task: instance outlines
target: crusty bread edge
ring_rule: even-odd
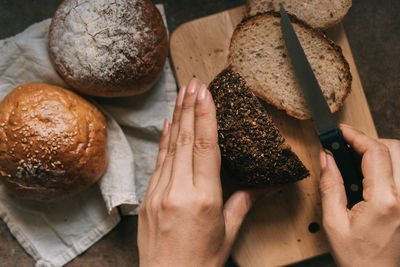
[[[333,26],[341,22],[351,7],[352,5],[352,0],[350,0],[349,3],[350,4],[342,9],[342,13],[338,13],[341,15],[335,20],[331,20],[317,27],[315,27],[315,29],[324,30]],[[245,18],[247,17],[251,17],[250,13],[250,9],[251,3],[250,5],[251,0],[246,0],[245,9]],[[266,13],[274,12],[276,11],[268,11],[264,12],[258,12],[254,15],[252,16],[255,16]],[[293,16],[295,16],[294,13]]]
[[[342,52],[341,47],[335,44],[329,37],[324,34],[321,30],[313,28],[303,21],[299,19],[294,15],[288,14],[291,22],[297,24],[302,27],[312,32],[329,45],[334,50],[337,57],[343,64],[347,78],[346,91],[341,101],[335,105],[331,107],[331,112],[333,113],[337,111],[344,103],[351,91],[352,77],[349,65]],[[266,16],[280,17],[280,13],[273,11],[263,13],[249,17],[245,17],[237,26],[234,31],[232,35],[230,44],[229,48],[228,63],[229,67],[234,65],[230,62],[230,57],[232,46],[232,41],[235,37],[237,33],[248,21],[255,20],[261,17]],[[295,112],[290,111],[285,109],[279,102],[261,95],[254,91],[253,92],[254,94],[262,99],[268,103],[273,105],[277,108],[285,111],[289,115],[295,118],[302,120],[310,119],[310,116],[303,116]],[[237,72],[243,77],[244,77],[239,71],[235,70]]]
[[[221,71],[215,77],[208,86],[208,88],[213,95],[213,91],[212,86],[216,81],[220,77],[228,73],[236,76],[244,82],[245,86],[249,89],[249,93],[254,96],[253,100],[255,101],[249,104],[255,109],[261,111],[266,118],[266,120],[270,123],[269,127],[278,133],[279,138],[282,139],[282,144],[281,144],[275,148],[281,151],[285,150],[289,150],[292,157],[288,158],[294,158],[301,166],[304,171],[305,172],[295,178],[283,183],[280,181],[276,183],[270,184],[272,183],[262,184],[262,186],[280,185],[284,185],[300,181],[310,176],[310,172],[306,166],[293,149],[286,139],[282,134],[279,128],[272,118],[265,109],[259,98],[258,98],[246,83],[246,80],[238,72],[233,70],[232,66],[228,65]],[[239,177],[234,173],[232,172],[226,159],[221,150],[222,162],[223,165],[232,177],[242,178],[244,177]],[[239,181],[239,183],[248,186],[260,186],[260,184],[251,184],[243,181]],[[218,130],[218,135],[219,145],[221,145],[220,130]]]

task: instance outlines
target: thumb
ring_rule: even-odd
[[[320,154],[321,176],[320,185],[319,187],[321,196],[323,215],[323,221],[325,226],[330,225],[334,225],[339,227],[344,226],[343,224],[347,222],[347,199],[344,186],[342,177],[340,172],[331,154],[326,152],[321,148]]]
[[[273,194],[281,189],[280,187],[272,187],[267,189],[258,189],[240,190],[235,192],[228,200],[225,204],[224,209],[224,213],[226,232],[226,241],[227,249],[230,250],[236,238],[239,229],[244,219],[255,201],[262,196],[269,195]]]

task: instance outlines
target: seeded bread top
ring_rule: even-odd
[[[209,87],[217,108],[218,134],[223,164],[228,167],[232,175],[238,179],[241,183],[249,185],[278,185],[296,181],[304,178],[310,175],[308,171],[288,145],[256,97],[250,90],[241,76],[230,69],[226,69],[219,74],[211,83]]]

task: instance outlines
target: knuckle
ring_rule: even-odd
[[[378,211],[383,215],[399,215],[400,213],[400,203],[398,195],[393,193],[389,193],[384,195],[386,196],[382,199],[381,200],[377,208],[378,208]]]
[[[163,211],[170,212],[174,212],[178,210],[182,207],[181,201],[176,197],[169,194],[164,198],[162,199],[161,203],[161,207]]]
[[[194,149],[198,151],[199,152],[207,152],[215,150],[217,146],[217,143],[208,138],[196,138],[194,144]]]
[[[149,214],[153,214],[157,212],[159,208],[159,203],[158,198],[154,197],[150,197],[152,198],[149,198],[144,207],[146,211],[145,212]]]
[[[176,145],[175,143],[171,143],[169,147],[168,148],[166,156],[167,159],[167,157],[169,158],[173,158],[175,154],[176,150]]]
[[[389,154],[389,150],[387,146],[383,144],[380,143],[378,144],[374,147],[373,152],[379,155]]]
[[[182,108],[181,106],[176,106],[173,113],[173,124],[175,124],[179,122],[180,118],[180,116]]]
[[[193,143],[194,135],[193,130],[185,129],[186,128],[181,128],[178,135],[177,144],[179,146],[185,146]]]
[[[190,111],[194,109],[195,103],[196,102],[192,100],[194,99],[185,98],[183,104],[182,109],[183,113],[185,111],[191,110]]]
[[[197,107],[196,110],[195,115],[196,119],[208,119],[210,117],[210,113],[211,114],[209,109],[201,108],[201,105],[198,109]]]
[[[219,204],[215,197],[209,194],[203,192],[198,194],[197,195],[195,199],[195,204],[197,208],[197,210],[201,213],[208,212],[215,209],[219,207]]]
[[[326,196],[327,193],[328,195],[330,191],[336,190],[337,186],[337,184],[331,180],[333,180],[334,179],[330,179],[326,177],[324,177],[320,180],[319,187],[319,188],[321,195],[322,198]]]
[[[144,215],[145,217],[147,213],[146,212],[146,207],[144,201],[139,208],[138,215],[143,217]]]
[[[168,148],[168,144],[165,142],[160,142],[159,145],[159,155],[161,155],[167,152]]]
[[[390,139],[388,140],[390,143],[390,149],[394,150],[392,151],[396,151],[400,152],[400,141],[398,140]]]
[[[365,160],[365,162],[373,162],[377,157],[381,157],[389,155],[389,150],[387,146],[383,144],[378,144],[373,147],[365,152],[363,156],[363,160]]]

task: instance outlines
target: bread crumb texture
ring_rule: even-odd
[[[279,12],[280,8],[280,3],[282,3],[287,11],[288,12],[296,16],[310,25],[315,28],[325,29],[340,22],[346,14],[352,5],[352,0],[246,0],[247,16],[254,16],[254,15],[271,11]]]
[[[284,109],[289,115],[299,119],[309,119],[311,115],[298,83],[288,55],[281,31],[279,14],[273,12],[258,15],[247,19],[238,25],[232,36],[228,61],[231,65],[233,70],[239,73],[245,79],[247,84],[257,96],[280,109]],[[291,16],[292,23],[301,44],[332,112],[337,111],[351,90],[351,76],[348,63],[343,56],[341,49],[330,40],[321,32],[313,29],[304,23]]]
[[[231,175],[238,179],[242,184],[253,185],[279,185],[303,179],[309,175],[308,171],[288,145],[256,97],[247,86],[244,79],[238,74],[227,68],[219,74],[210,84],[209,89],[213,97],[216,106],[218,125],[218,134],[219,142],[223,164],[229,169]]]
[[[70,91],[54,86],[37,83],[32,83],[19,86],[9,93],[0,103],[0,178],[11,192],[22,198],[49,201],[61,199],[76,193],[88,187],[100,178],[106,169],[107,163],[106,141],[107,137],[105,118],[96,107],[81,97]]]

